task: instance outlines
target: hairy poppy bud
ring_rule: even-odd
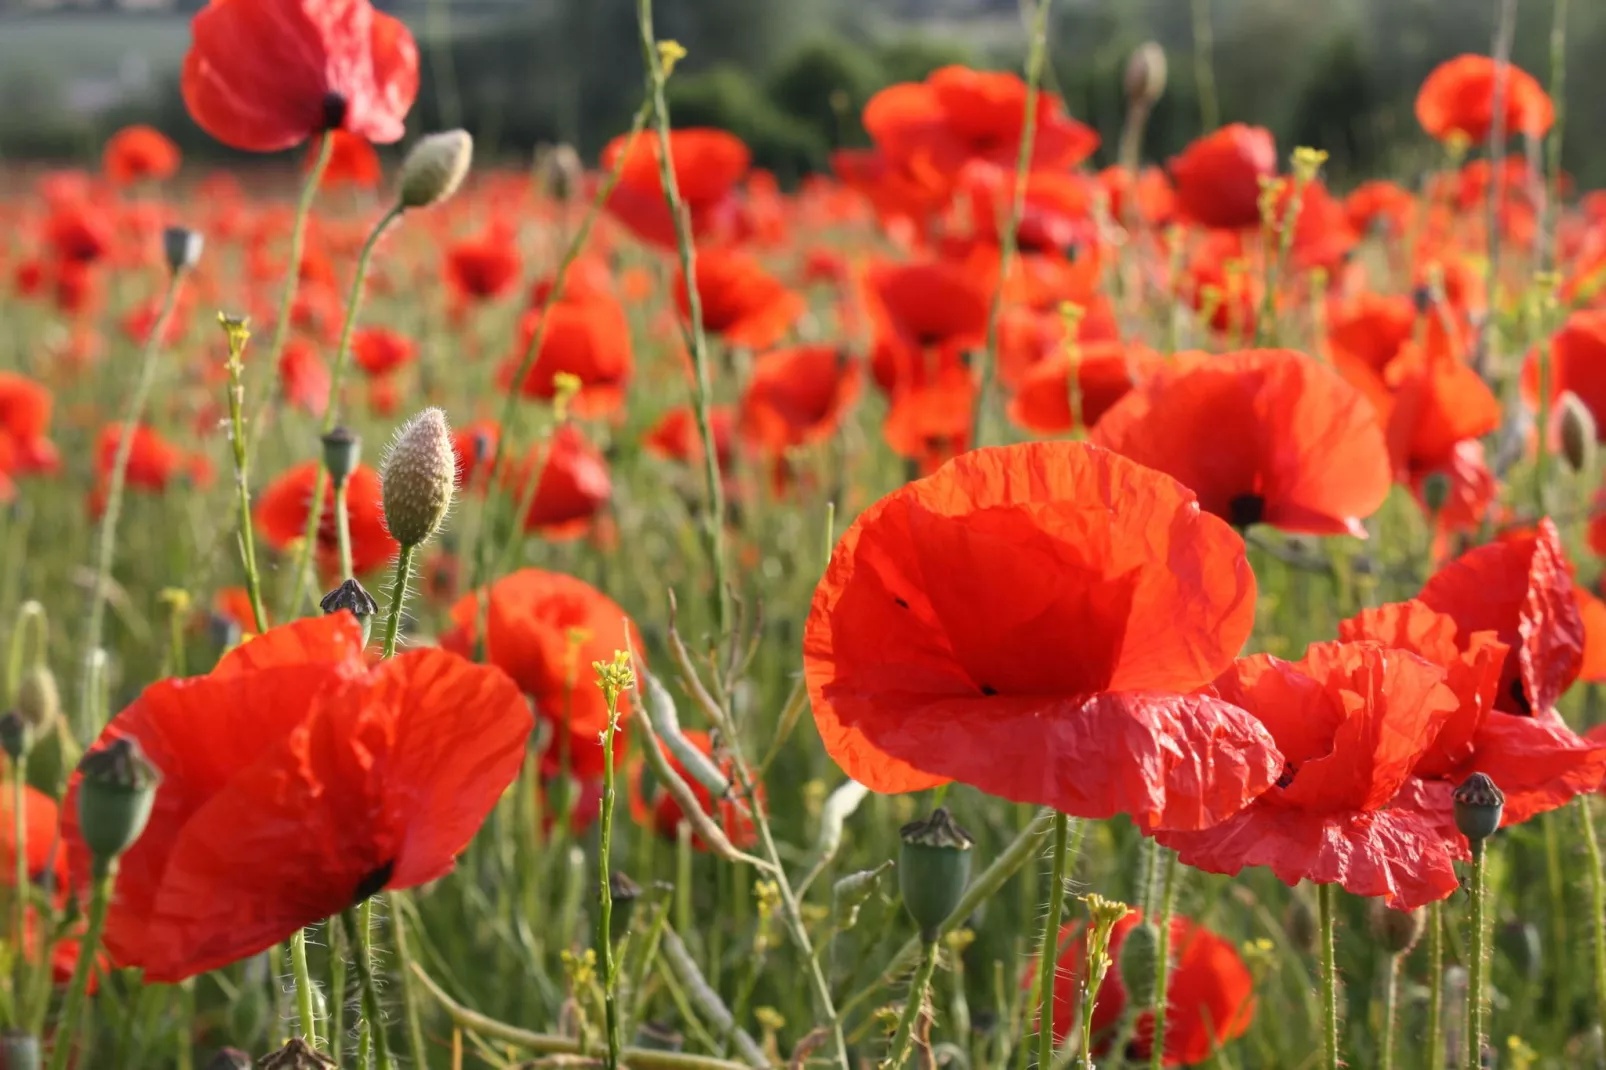
[[[1568,391],[1561,398],[1559,423],[1561,454],[1575,473],[1584,472],[1592,466],[1596,449],[1597,430],[1596,423],[1589,409],[1575,393]]]
[[[151,812],[160,778],[159,772],[145,757],[137,741],[131,737],[120,737],[86,753],[78,764],[80,780],[77,807],[81,834],[91,854],[96,875],[104,875],[113,860],[127,850],[141,836]]]
[[[669,1026],[663,1023],[648,1021],[639,1026],[635,1037],[634,1046],[642,1049],[655,1051],[678,1052],[682,1050],[684,1045],[684,1037]]]
[[[52,729],[60,715],[61,707],[59,692],[54,675],[47,665],[36,662],[25,669],[19,682],[15,706],[17,713],[32,729],[36,737]]]
[[[1167,80],[1167,61],[1163,48],[1155,41],[1148,41],[1138,46],[1129,59],[1125,70],[1124,84],[1127,101],[1134,106],[1151,107],[1163,94]]]
[[[969,879],[973,837],[953,820],[948,810],[939,807],[926,819],[908,823],[899,830],[902,842],[899,866],[900,888],[905,908],[919,927],[922,941],[934,942],[943,923],[958,905]]]
[[[436,532],[444,520],[450,506],[455,486],[456,460],[450,431],[443,410],[430,408],[419,413],[400,429],[381,467],[382,502],[387,527],[391,535],[405,548],[420,545]]]
[[[609,877],[609,891],[613,907],[610,919],[610,938],[617,945],[629,931],[636,903],[642,896],[642,888],[622,871],[612,871]]]
[[[1422,932],[1421,910],[1402,911],[1387,906],[1382,899],[1371,899],[1369,903],[1368,923],[1372,936],[1379,945],[1391,954],[1400,955],[1410,951]]]
[[[357,618],[362,628],[364,645],[368,642],[374,618],[379,610],[377,602],[355,578],[348,577],[341,585],[324,596],[320,602],[320,607],[326,615],[345,610]]]
[[[292,1039],[281,1049],[264,1057],[259,1063],[258,1070],[331,1070],[338,1065],[298,1037]]]
[[[473,139],[466,131],[458,129],[425,136],[413,147],[405,159],[400,172],[399,201],[404,209],[424,208],[441,202],[455,194],[472,164]]]
[[[184,227],[170,226],[163,231],[163,246],[164,256],[170,271],[175,273],[195,267],[202,253],[204,245],[204,238],[202,234]]]
[[[1437,515],[1447,504],[1452,488],[1451,477],[1444,471],[1433,471],[1424,478],[1421,492],[1424,506],[1430,514]]]
[[[235,1048],[226,1047],[218,1050],[206,1064],[204,1070],[252,1070],[252,1061],[249,1055]]]
[[[1156,986],[1159,949],[1159,929],[1152,923],[1145,921],[1127,931],[1118,956],[1119,976],[1131,1007],[1145,1008],[1152,1004]]]
[[[1505,797],[1493,780],[1483,773],[1475,772],[1465,779],[1453,794],[1455,822],[1460,832],[1475,846],[1492,835],[1500,826]]]
[[[336,487],[341,486],[359,464],[361,448],[360,437],[343,426],[339,426],[321,437],[324,465]]]
[[[17,712],[13,711],[0,716],[0,749],[15,762],[32,750],[33,732],[31,727]]]
[[[9,1031],[0,1036],[0,1068],[7,1070],[37,1070],[42,1065],[39,1039],[30,1033],[18,1031]]]

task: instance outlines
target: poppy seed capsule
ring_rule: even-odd
[[[196,267],[204,247],[204,238],[201,233],[182,227],[173,226],[165,228],[163,235],[163,250],[165,259],[170,271],[175,272]]]
[[[1448,501],[1452,488],[1450,476],[1442,471],[1434,471],[1424,478],[1421,492],[1423,505],[1432,516],[1442,511]]]
[[[137,741],[125,735],[87,753],[78,764],[80,779],[77,808],[82,837],[92,856],[96,875],[106,874],[111,862],[138,840],[150,816],[160,778],[159,772],[145,757]]]
[[[1403,911],[1388,907],[1382,899],[1371,899],[1369,903],[1369,928],[1375,941],[1390,954],[1399,955],[1406,953],[1414,946],[1422,931],[1422,920],[1420,910]]]
[[[450,198],[457,190],[466,176],[472,162],[473,139],[466,131],[458,129],[429,135],[421,139],[409,152],[401,168],[399,187],[399,202],[403,209],[414,209],[428,207]]]
[[[382,503],[387,529],[404,548],[422,544],[440,528],[450,507],[455,486],[456,459],[449,427],[442,409],[430,407],[416,415],[401,428],[381,466]]]
[[[1132,54],[1125,69],[1124,84],[1127,100],[1134,106],[1151,107],[1163,94],[1167,79],[1167,61],[1163,48],[1155,41],[1147,41],[1140,45]]]
[[[361,438],[343,426],[339,426],[321,437],[324,464],[335,487],[340,487],[359,464],[361,449]]]
[[[1588,408],[1577,395],[1569,391],[1562,396],[1559,423],[1560,452],[1574,473],[1582,473],[1592,467],[1596,450],[1597,426],[1592,414]]]
[[[44,734],[53,728],[60,714],[61,707],[58,687],[53,672],[44,663],[36,663],[25,669],[19,682],[15,706],[16,711],[32,730],[36,737]]]
[[[1128,930],[1121,945],[1118,960],[1119,979],[1126,992],[1130,1006],[1142,1008],[1152,1005],[1155,990],[1159,947],[1159,931],[1157,926],[1146,921]]]
[[[955,822],[947,810],[939,807],[926,819],[908,823],[899,830],[902,843],[899,864],[900,890],[906,909],[919,928],[922,941],[929,944],[936,940],[942,925],[959,904],[969,879],[973,837]]]
[[[1492,835],[1500,826],[1505,798],[1493,780],[1483,773],[1474,772],[1453,793],[1455,822],[1460,832],[1475,846]]]
[[[325,595],[320,601],[320,607],[326,615],[345,610],[355,616],[361,625],[364,645],[369,641],[373,620],[379,610],[377,602],[355,578],[347,578],[339,587]]]

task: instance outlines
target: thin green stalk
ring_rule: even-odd
[[[1057,973],[1058,938],[1063,910],[1069,834],[1069,817],[1062,812],[1054,811],[1052,841],[1052,873],[1047,912],[1043,925],[1036,982],[1037,991],[1035,997],[1038,1009],[1038,1035],[1037,1066],[1044,1068],[1051,1067],[1053,1062],[1054,1036],[1054,980]]]
[[[349,479],[341,479],[333,482],[334,507],[340,570],[342,578],[354,578],[347,491]]]
[[[121,426],[117,447],[108,479],[105,507],[98,534],[98,550],[86,621],[78,701],[78,734],[83,739],[94,738],[98,726],[91,723],[90,711],[92,707],[91,666],[95,652],[100,649],[104,625],[106,594],[116,549],[117,527],[122,507],[128,467],[138,425],[155,380],[158,353],[187,271],[181,267],[170,274],[161,309],[145,341],[138,378]]]
[[[1017,252],[1017,229],[1023,214],[1037,126],[1038,97],[1047,50],[1047,22],[1052,0],[1037,0],[1037,9],[1030,31],[1026,69],[1026,96],[1009,213],[1000,228],[999,274],[988,312],[984,348],[980,356],[980,366],[972,423],[972,445],[977,448],[986,444],[986,419],[995,378],[1005,289]]]
[[[321,431],[325,437],[336,427],[339,417],[341,387],[349,357],[352,337],[363,299],[364,287],[373,251],[389,226],[402,215],[403,209],[399,201],[381,217],[370,232],[361,249],[348,298],[340,337],[331,369],[329,389]],[[329,471],[319,457],[307,520],[291,574],[291,598],[280,618],[288,620],[295,616],[308,582],[316,537],[322,514],[322,502]]]
[[[1160,870],[1157,879],[1160,886],[1159,895],[1158,942],[1155,967],[1156,978],[1151,1007],[1153,1016],[1153,1039],[1151,1045],[1151,1070],[1159,1070],[1164,1064],[1165,1043],[1169,981],[1171,966],[1171,921],[1175,909],[1178,881],[1178,857],[1176,852],[1162,848],[1162,860],[1156,860]]]
[[[730,621],[730,593],[727,587],[724,539],[725,504],[712,423],[712,393],[710,364],[689,214],[682,200],[673,166],[669,111],[665,90],[668,72],[653,29],[652,0],[637,0],[637,18],[657,141],[660,180],[675,228],[679,265],[686,289],[690,339],[695,375],[695,412],[702,445],[708,509],[703,528],[705,550],[711,561],[718,633],[724,636]]]
[[[1470,892],[1472,923],[1467,1000],[1467,1026],[1468,1066],[1474,1069],[1481,1066],[1485,1027],[1484,1018],[1487,949],[1486,944],[1486,903],[1485,874],[1486,840],[1474,838],[1471,842],[1472,858],[1472,871]]]
[[[84,1028],[88,986],[99,946],[109,905],[117,865],[113,860],[103,865],[94,877],[88,927],[82,942],[53,1044],[49,1070],[66,1070],[71,1052]]]
[[[920,1014],[937,963],[939,943],[935,940],[923,944],[921,959],[914,976],[900,1016],[887,1061],[881,1065],[888,1070],[901,1070],[912,1049],[914,1028]]]
[[[243,383],[243,354],[249,336],[244,320],[234,321],[221,317],[228,338],[229,358],[226,367],[229,377],[228,399],[230,418],[230,437],[235,478],[238,531],[247,592],[257,634],[267,631],[268,622],[261,591],[261,580],[256,558],[248,476],[248,448],[243,415],[244,388]]]
[[[308,963],[305,929],[300,929],[293,934],[290,941],[290,951],[298,1015],[300,1020],[301,1036],[316,1049],[320,1044],[318,1036],[314,1007],[313,990]]]
[[[328,970],[329,1025],[328,1030],[330,1054],[337,1066],[342,1064],[345,1029],[344,1023],[346,999],[346,951],[343,947],[342,928],[331,919],[326,924],[326,938],[328,945]]]
[[[598,854],[599,907],[595,931],[597,954],[602,970],[606,1040],[605,1070],[618,1070],[620,1063],[621,1038],[617,999],[617,966],[611,933],[612,917],[611,877],[610,864],[615,801],[614,743],[618,730],[618,702],[620,687],[605,685],[609,719],[603,734],[604,766]]]
[[[1397,1026],[1397,1008],[1398,984],[1401,956],[1397,954],[1389,954],[1386,969],[1384,997],[1384,1031],[1380,1070],[1393,1070],[1394,1061],[1393,1057]]]
[[[1322,883],[1318,888],[1320,931],[1319,939],[1322,968],[1322,985],[1324,1020],[1323,1029],[1323,1070],[1338,1070],[1340,1065],[1339,1048],[1339,1030],[1334,930],[1336,909],[1336,885]]]
[[[1543,339],[1537,348],[1539,382],[1538,387],[1537,437],[1534,486],[1535,503],[1538,517],[1548,516],[1547,494],[1550,464],[1550,428],[1552,415],[1551,392],[1552,352],[1554,343],[1550,335],[1548,323],[1542,323]]]
[[[390,605],[383,644],[382,657],[387,658],[394,656],[402,613],[407,593],[413,557],[416,549],[414,545],[402,546],[397,561]]]
[[[12,771],[13,847],[15,866],[13,891],[15,902],[15,908],[12,949],[15,957],[14,998],[20,1000],[30,989],[28,978],[30,966],[27,955],[23,953],[27,929],[27,911],[30,895],[30,883],[27,864],[27,829],[25,816],[28,752],[25,747],[15,760]],[[16,1011],[18,1022],[23,1020],[24,1008],[18,1005]]]
[[[371,1043],[377,1070],[393,1070],[386,1033],[383,1023],[375,978],[369,956],[370,951],[365,922],[359,922],[356,909],[348,907],[341,914],[348,941],[356,951],[354,956],[361,992],[363,1021],[365,1028],[365,1036],[371,1036]]]
[[[333,151],[333,134],[327,132],[321,135],[318,155],[302,189],[297,205],[290,237],[289,264],[267,363],[268,369],[277,369],[278,361],[289,338],[295,299],[298,290],[301,262],[304,254],[306,230],[314,200]]]
[[[406,928],[415,915],[407,909],[406,894],[403,890],[386,893],[392,905],[391,916],[393,941],[402,991],[402,1001],[410,1056],[413,1066],[426,1070],[429,1064],[422,1028],[418,994],[415,987],[412,968],[412,961]]]
[[[1442,902],[1435,902],[1428,905],[1428,945],[1427,949],[1429,978],[1428,1031],[1428,1066],[1433,1070],[1440,1070],[1444,1064],[1444,1039],[1442,1019],[1443,1013],[1444,939],[1442,909]]]
[[[1589,878],[1593,940],[1593,959],[1598,1021],[1606,1028],[1606,881],[1602,869],[1602,855],[1590,804],[1590,796],[1586,794],[1578,797],[1578,806],[1590,863]]]

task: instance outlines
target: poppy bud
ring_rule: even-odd
[[[1562,396],[1560,408],[1560,437],[1561,453],[1574,473],[1581,473],[1592,467],[1596,448],[1597,428],[1592,413],[1575,393],[1568,391]]]
[[[1290,901],[1284,920],[1284,928],[1291,942],[1296,949],[1307,954],[1315,949],[1318,937],[1318,927],[1316,915],[1306,898],[1296,891]]]
[[[160,778],[158,770],[146,759],[137,741],[131,737],[120,737],[86,753],[77,766],[81,778],[77,803],[81,835],[92,856],[95,873],[104,876],[112,862],[140,838],[151,812]]]
[[[17,712],[13,711],[0,716],[0,747],[14,762],[32,750],[33,734],[31,727]]]
[[[427,135],[413,146],[404,161],[400,172],[399,201],[404,210],[428,207],[450,198],[457,190],[466,176],[472,162],[473,139],[466,131],[459,129]]]
[[[10,1031],[0,1037],[0,1067],[4,1070],[37,1070],[42,1065],[39,1039],[35,1036],[26,1032]]]
[[[348,577],[341,585],[324,596],[320,602],[320,607],[326,615],[345,610],[355,616],[361,625],[364,645],[368,642],[374,618],[379,610],[378,604],[357,579]]]
[[[1163,48],[1155,41],[1148,41],[1138,46],[1129,59],[1125,71],[1124,80],[1125,92],[1129,104],[1138,107],[1151,107],[1163,94],[1167,80],[1167,61]]]
[[[218,1050],[206,1064],[204,1070],[252,1070],[252,1061],[249,1055],[235,1048],[226,1047]]]
[[[1390,907],[1381,899],[1371,899],[1369,903],[1369,928],[1376,942],[1391,954],[1400,955],[1409,952],[1422,932],[1422,919],[1420,910],[1401,911]]]
[[[642,888],[623,872],[615,871],[609,875],[609,890],[612,903],[610,937],[615,944],[619,943],[629,931],[636,903],[642,895]]]
[[[1437,515],[1447,504],[1452,488],[1451,479],[1447,472],[1435,471],[1424,477],[1421,491],[1423,503],[1430,515]]]
[[[456,460],[450,430],[442,409],[432,407],[424,410],[407,422],[398,433],[380,467],[383,509],[388,531],[404,548],[420,545],[439,529],[450,507],[455,486]]]
[[[330,1059],[310,1046],[300,1037],[292,1039],[281,1049],[264,1057],[260,1062],[258,1070],[331,1070],[337,1065]]]
[[[1128,930],[1119,952],[1118,965],[1120,981],[1127,994],[1130,1006],[1145,1008],[1152,1004],[1157,980],[1157,966],[1159,951],[1159,931],[1156,925],[1146,921]]]
[[[1505,797],[1493,780],[1483,773],[1475,772],[1465,779],[1453,794],[1455,823],[1460,831],[1475,847],[1492,835],[1500,826]]]
[[[570,200],[580,189],[584,174],[584,167],[575,149],[567,144],[539,146],[536,155],[536,171],[540,188],[551,198],[560,201]]]
[[[56,679],[48,666],[42,663],[35,663],[25,669],[19,682],[15,706],[17,714],[29,725],[36,737],[44,734],[53,728],[60,714],[61,704]]]
[[[361,445],[360,437],[343,426],[338,426],[321,437],[324,465],[336,487],[340,487],[359,464]]]
[[[648,1021],[639,1026],[635,1037],[634,1046],[641,1049],[655,1051],[678,1052],[682,1050],[684,1045],[684,1036],[663,1023]]]
[[[175,273],[195,267],[203,250],[204,238],[202,234],[184,227],[172,226],[163,229],[163,251],[169,270]]]
[[[929,818],[904,825],[899,831],[902,842],[899,865],[900,887],[905,908],[919,927],[922,941],[928,943],[934,942],[943,923],[958,905],[969,879],[973,837],[953,820],[948,810],[938,807]]]

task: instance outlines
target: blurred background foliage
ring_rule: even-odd
[[[1207,13],[1212,67],[1223,117],[1270,127],[1283,151],[1304,143],[1330,152],[1329,176],[1340,187],[1372,174],[1406,177],[1438,159],[1413,117],[1414,92],[1433,65],[1462,52],[1489,52],[1499,0],[1056,0],[1052,25],[1050,80],[1074,115],[1099,129],[1106,143],[1096,163],[1110,163],[1123,109],[1121,74],[1132,47],[1149,38],[1163,45],[1170,61],[1170,83],[1150,122],[1145,156],[1163,161],[1202,130],[1195,27]],[[785,182],[827,165],[831,149],[867,143],[857,115],[875,89],[957,61],[983,67],[1019,67],[1023,44],[1022,13],[1012,0],[656,0],[660,34],[678,39],[690,52],[671,84],[676,125],[716,125],[732,130]],[[642,94],[633,0],[419,0],[378,4],[409,21],[421,43],[425,85],[411,125],[414,132],[458,122],[475,132],[483,152],[526,155],[538,142],[569,141],[589,158],[627,123]],[[83,160],[119,125],[138,120],[156,124],[192,153],[229,158],[188,120],[177,92],[177,69],[187,44],[187,0],[163,10],[124,11],[117,0],[88,0],[90,7],[45,12],[34,6],[51,0],[0,0],[0,155],[8,159]],[[1606,2],[1573,0],[1567,22],[1566,165],[1584,185],[1606,185],[1606,144],[1585,134],[1606,121]],[[1554,0],[1527,0],[1519,5],[1514,60],[1549,85]]]

